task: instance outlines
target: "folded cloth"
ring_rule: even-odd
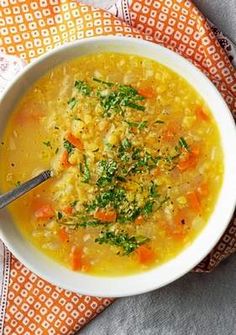
[[[38,1],[20,0],[1,0],[0,5],[0,64],[0,87],[6,85],[24,65],[51,49],[64,43],[93,36],[110,35],[121,35],[145,39],[165,46],[177,52],[191,61],[207,75],[219,89],[232,112],[236,116],[236,71],[229,60],[233,61],[233,49],[224,37],[220,36],[221,42],[226,51],[221,47],[214,34],[219,34],[207,21],[197,9],[190,0],[119,0],[116,5],[109,9],[117,18],[110,13],[81,4],[75,1],[63,0],[42,0]],[[34,274],[20,263],[1,243],[0,248],[0,333],[9,334],[73,334],[110,304],[112,300],[79,295],[51,285]],[[236,251],[236,219],[233,218],[224,235],[218,244],[202,263],[196,267],[194,271],[208,271],[215,267],[221,260]],[[231,54],[229,59],[227,52]]]

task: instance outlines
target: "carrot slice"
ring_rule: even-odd
[[[167,223],[162,223],[162,227],[164,230],[167,236],[177,241],[181,241],[185,238],[187,231],[186,232],[185,227],[187,224],[186,220],[185,218],[186,214],[184,210],[178,210],[178,211],[174,218],[173,223],[172,225]]]
[[[67,151],[64,151],[61,158],[61,163],[64,168],[67,168],[71,166],[71,165],[68,160],[69,156]]]
[[[163,137],[163,138],[166,142],[167,141],[173,140],[175,135],[174,133],[174,129],[170,127],[164,132]]]
[[[209,192],[209,187],[207,183],[205,182],[201,183],[197,188],[197,192],[199,196],[207,196]]]
[[[47,220],[52,218],[55,214],[55,212],[53,208],[50,204],[46,204],[44,205],[43,205],[39,208],[36,210],[34,214],[37,219],[42,220]]]
[[[71,249],[70,257],[71,261],[71,267],[73,271],[81,270],[83,264],[82,263],[82,250],[79,248],[75,246],[74,245]]]
[[[189,155],[186,159],[180,161],[177,165],[177,166],[180,171],[184,171],[188,169],[192,168],[196,166],[196,161],[195,157]]]
[[[176,122],[170,121],[172,122],[169,122],[167,126],[164,130],[162,135],[164,140],[168,142],[173,140],[178,132],[179,132],[181,128],[180,125],[175,123]]]
[[[94,218],[95,218],[102,221],[107,222],[111,222],[115,221],[117,216],[116,212],[111,210],[109,211],[97,210],[94,214]]]
[[[141,215],[139,216],[135,219],[135,224],[138,225],[142,224],[144,221],[144,217]]]
[[[199,149],[197,148],[195,148],[191,150],[191,152],[186,153],[184,159],[180,160],[177,165],[177,167],[180,171],[184,171],[188,169],[190,169],[196,167],[199,154]]]
[[[142,87],[144,88],[139,88],[138,90],[138,94],[146,98],[152,98],[156,95],[155,94],[154,90],[150,87]]]
[[[59,230],[58,235],[61,241],[64,242],[68,241],[69,239],[69,235],[65,229],[64,227]]]
[[[62,211],[64,211],[62,212],[68,215],[71,215],[73,211],[73,207],[69,206],[65,207]]]
[[[180,241],[184,239],[186,235],[186,230],[185,232],[184,227],[181,227],[180,224],[177,226],[172,226],[165,224],[163,227],[164,230],[166,235],[171,238],[177,241]]]
[[[159,177],[161,173],[160,167],[155,167],[157,168],[153,168],[150,172],[151,175],[155,177]]]
[[[83,251],[78,247],[74,246],[71,248],[70,257],[70,262],[71,268],[73,271],[77,271],[79,270],[83,272],[88,272],[91,267],[91,265],[83,256]]]
[[[185,223],[186,211],[183,209],[178,209],[174,216],[174,223],[175,227],[182,227]]]
[[[138,261],[142,264],[149,264],[154,262],[155,260],[155,256],[156,256],[153,250],[144,245],[139,246],[136,251],[137,258],[138,256]]]
[[[188,231],[187,226],[188,228],[188,223],[186,219],[186,210],[179,209],[176,214],[175,214],[172,222],[162,221],[158,221],[158,225],[164,232],[166,236],[174,240],[175,241],[179,242],[183,241],[186,236]]]
[[[33,110],[33,112],[30,108],[30,106],[24,106],[22,110],[18,113],[15,115],[15,119],[17,123],[23,125],[29,123],[37,122],[43,117],[43,113],[37,110]]]
[[[183,229],[181,230],[174,230],[171,234],[172,238],[177,241],[181,241],[185,238],[186,234],[186,233]]]
[[[84,148],[83,141],[82,143],[81,139],[78,138],[73,135],[74,134],[69,133],[67,136],[67,140],[75,147],[80,150],[83,150]]]
[[[201,204],[196,192],[188,192],[187,195],[188,202],[190,207],[196,212],[198,213],[199,212],[201,208]]]
[[[200,107],[197,107],[195,112],[197,116],[198,119],[204,121],[209,121],[210,119],[209,115],[207,113],[203,108],[199,106]]]

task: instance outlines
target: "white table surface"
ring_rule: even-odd
[[[99,316],[87,325],[79,334],[84,335],[199,335],[236,335],[236,255],[233,255],[216,269],[212,274],[197,274],[191,273],[164,288],[145,294],[133,297],[119,299],[111,306]],[[195,0],[195,2],[206,16],[213,22],[229,37],[236,42],[236,0]],[[82,2],[92,3],[98,6],[109,4],[116,1],[110,0],[85,0]]]

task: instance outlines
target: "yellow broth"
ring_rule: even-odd
[[[22,234],[46,255],[74,270],[99,275],[124,275],[142,271],[163,263],[174,257],[194,240],[207,222],[214,208],[221,185],[223,173],[223,156],[218,128],[213,117],[206,104],[195,90],[180,76],[157,62],[136,56],[113,53],[100,53],[71,60],[53,69],[37,81],[26,93],[16,107],[9,120],[1,146],[0,156],[1,184],[2,190],[6,191],[48,168],[54,170],[54,178],[29,193],[10,206],[10,211]]]

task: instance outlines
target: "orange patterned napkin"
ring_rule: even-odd
[[[221,92],[232,112],[236,116],[236,73],[226,53],[221,47],[208,23],[191,1],[181,0],[120,0],[119,5],[110,9],[117,15],[122,16],[123,20],[118,19],[107,12],[67,0],[0,0],[0,52],[20,57],[27,63],[49,50],[66,42],[88,37],[104,35],[122,35],[145,39],[165,46],[177,52],[187,58],[199,68],[211,79]],[[0,255],[2,255],[0,263],[0,299],[1,303],[0,314],[0,333],[9,334],[37,335],[44,334],[73,334],[88,322],[113,301],[109,299],[102,299],[86,296],[82,296],[56,287],[41,279],[31,272],[12,256],[4,246],[0,243]],[[236,219],[233,219],[224,235],[211,253],[194,271],[209,271],[228,255],[236,251]],[[8,80],[9,61],[14,66],[10,74],[14,74],[21,66],[18,58],[8,58],[0,53],[0,83]]]

